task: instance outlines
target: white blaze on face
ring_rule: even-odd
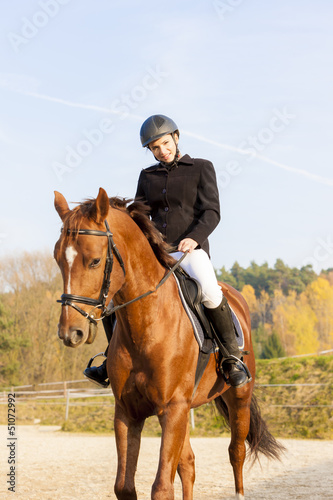
[[[67,291],[64,292],[70,294],[71,292],[71,271],[76,255],[77,257],[77,252],[72,246],[68,246],[65,251],[65,255],[69,270],[68,274]]]

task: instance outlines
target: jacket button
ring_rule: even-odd
[[[165,210],[166,213],[169,209],[168,207],[165,207],[164,211]]]
[[[164,228],[167,227],[167,224],[165,223],[164,222],[162,227]]]
[[[164,194],[166,193],[166,189],[164,188],[162,191],[163,195]]]

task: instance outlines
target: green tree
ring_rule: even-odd
[[[237,289],[239,289],[237,280],[232,276],[231,272],[227,271],[224,266],[217,271],[216,270],[216,274],[218,281],[228,284],[232,286]]]
[[[237,261],[236,261],[232,267],[230,271],[232,276],[235,280],[236,284],[236,288],[239,290],[241,290],[244,286],[246,284],[244,280],[244,269],[239,265]]]
[[[298,294],[302,293],[308,285],[317,279],[317,276],[310,265],[302,267],[301,269],[291,268],[284,263],[282,259],[277,259],[273,268],[269,267],[267,262],[259,265],[252,261],[247,268],[241,267],[237,261],[236,261],[229,272],[223,267],[217,274],[219,280],[234,286],[237,290],[241,290],[246,285],[251,285],[255,291],[256,297],[260,297],[261,292],[266,292],[272,298],[276,289],[281,289],[284,295],[287,296],[289,292],[294,291]]]
[[[270,325],[264,325],[263,323],[259,323],[258,327],[252,330],[252,339],[255,356],[257,359],[260,358],[264,347],[270,334],[270,332],[268,326]]]
[[[9,351],[14,347],[15,343],[14,339],[10,336],[10,329],[14,323],[10,318],[10,313],[6,309],[0,301],[0,351],[5,352]]]
[[[254,289],[258,298],[262,291],[269,292],[271,284],[271,271],[268,266],[267,262],[259,266],[253,260],[249,267],[244,270],[243,273],[244,280],[246,284],[250,284]]]
[[[285,350],[284,350],[280,339],[277,333],[273,332],[267,339],[263,346],[262,351],[260,357],[263,359],[267,359],[283,357],[286,355]]]
[[[15,323],[11,316],[11,312],[0,301],[0,384],[2,384],[6,381],[8,385],[13,385],[19,382],[19,364],[17,359],[21,348],[28,346],[29,342],[23,335],[15,335]]]

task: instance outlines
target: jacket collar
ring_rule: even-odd
[[[193,165],[194,162],[192,158],[187,154],[183,155],[178,161],[178,165],[184,164],[185,165]],[[161,164],[162,163],[157,163],[145,169],[143,169],[147,172],[151,172],[159,170],[166,170],[166,167]]]

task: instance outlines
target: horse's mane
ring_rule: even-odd
[[[149,207],[144,203],[140,201],[133,201],[129,199],[117,197],[109,198],[110,206],[115,209],[120,210],[128,214],[139,227],[147,239],[157,259],[164,267],[168,268],[172,266],[175,261],[169,253],[172,249],[164,240],[160,232],[158,231],[149,217]],[[87,199],[78,205],[72,210],[68,214],[64,221],[63,230],[65,234],[69,233],[74,239],[78,236],[77,232],[84,218],[94,219],[94,213],[95,199]]]

